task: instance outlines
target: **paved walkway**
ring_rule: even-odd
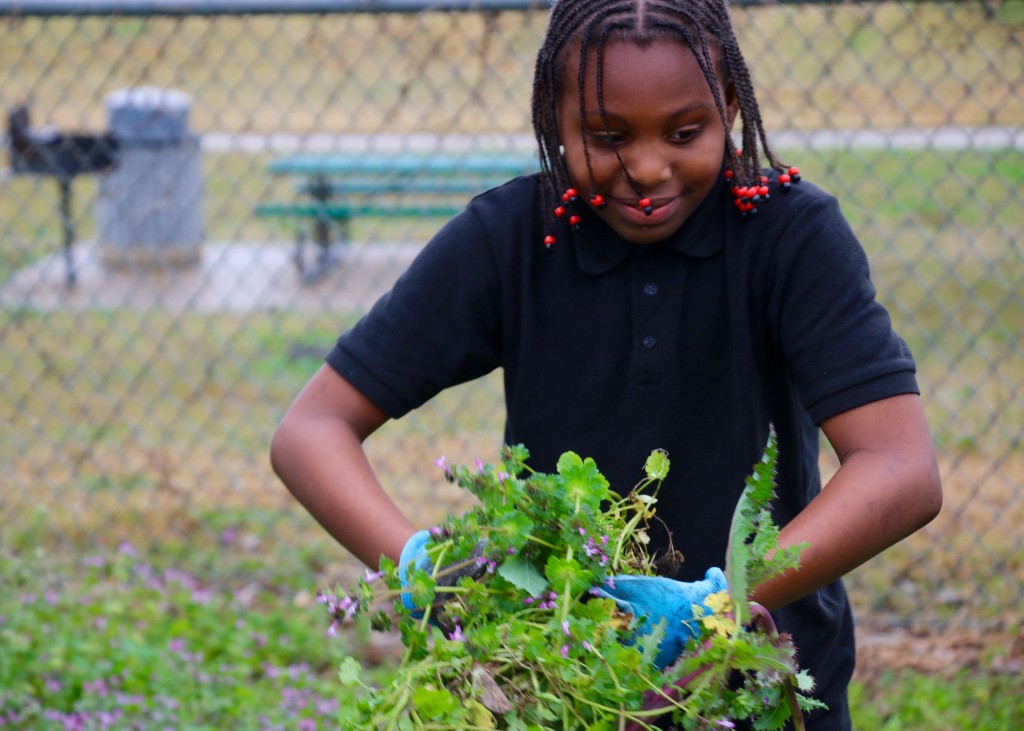
[[[75,247],[76,286],[67,288],[64,256],[58,252],[22,270],[0,286],[0,309],[25,308],[44,311],[64,309],[157,309],[162,311],[237,312],[285,310],[308,311],[364,311],[391,286],[419,250],[419,244],[389,243],[354,243],[335,253],[336,265],[321,279],[311,284],[303,283],[293,260],[293,244],[281,242],[211,242],[203,245],[200,263],[185,268],[123,268],[106,266],[90,242],[78,242]],[[313,245],[308,245],[306,254],[313,255]]]

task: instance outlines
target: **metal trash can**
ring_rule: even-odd
[[[118,141],[118,166],[101,178],[96,208],[99,253],[104,263],[112,266],[155,267],[192,265],[199,261],[205,232],[203,205],[204,189],[199,138],[187,131],[191,98],[182,92],[154,87],[137,87],[115,91],[105,97],[111,135]]]

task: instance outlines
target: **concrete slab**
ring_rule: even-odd
[[[355,242],[333,252],[334,265],[318,282],[304,283],[293,258],[295,248],[291,242],[211,242],[204,245],[199,263],[185,268],[134,268],[106,265],[91,242],[79,242],[73,247],[77,284],[68,289],[64,256],[58,252],[18,272],[0,287],[0,309],[64,310],[109,309],[157,310],[173,312],[332,311],[365,311],[384,293],[418,253],[423,244],[371,242]],[[306,255],[313,257],[313,245],[307,245]]]

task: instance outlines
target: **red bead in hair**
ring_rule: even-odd
[[[556,242],[556,238],[552,235],[548,235],[544,237],[543,242],[545,248],[550,250]]]
[[[639,208],[643,210],[646,215],[651,215],[653,212],[653,208],[651,200],[647,197],[644,197],[639,200],[637,204]]]
[[[592,193],[590,200],[591,204],[596,208],[601,209],[605,208],[607,204],[605,200],[602,195],[596,193]]]

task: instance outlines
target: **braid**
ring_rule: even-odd
[[[579,72],[576,80],[580,102],[580,125],[584,125],[584,88],[589,50],[596,50],[597,104],[603,123],[608,126],[603,97],[604,47],[613,36],[643,46],[659,38],[674,38],[684,43],[693,54],[712,92],[723,125],[728,126],[725,104],[719,89],[731,80],[734,87],[742,124],[742,157],[738,152],[731,135],[726,135],[725,158],[740,184],[750,185],[761,179],[761,151],[770,167],[781,173],[787,168],[770,148],[748,68],[737,42],[727,0],[556,0],[550,12],[547,31],[536,61],[533,92],[532,118],[539,149],[543,182],[543,206],[550,211],[560,191],[571,185],[568,169],[561,153],[557,122],[558,101],[563,91],[568,47],[579,42]],[[593,183],[587,137],[583,134],[584,151],[590,177]],[[636,188],[624,164],[627,180]],[[717,51],[717,64],[713,55]]]

